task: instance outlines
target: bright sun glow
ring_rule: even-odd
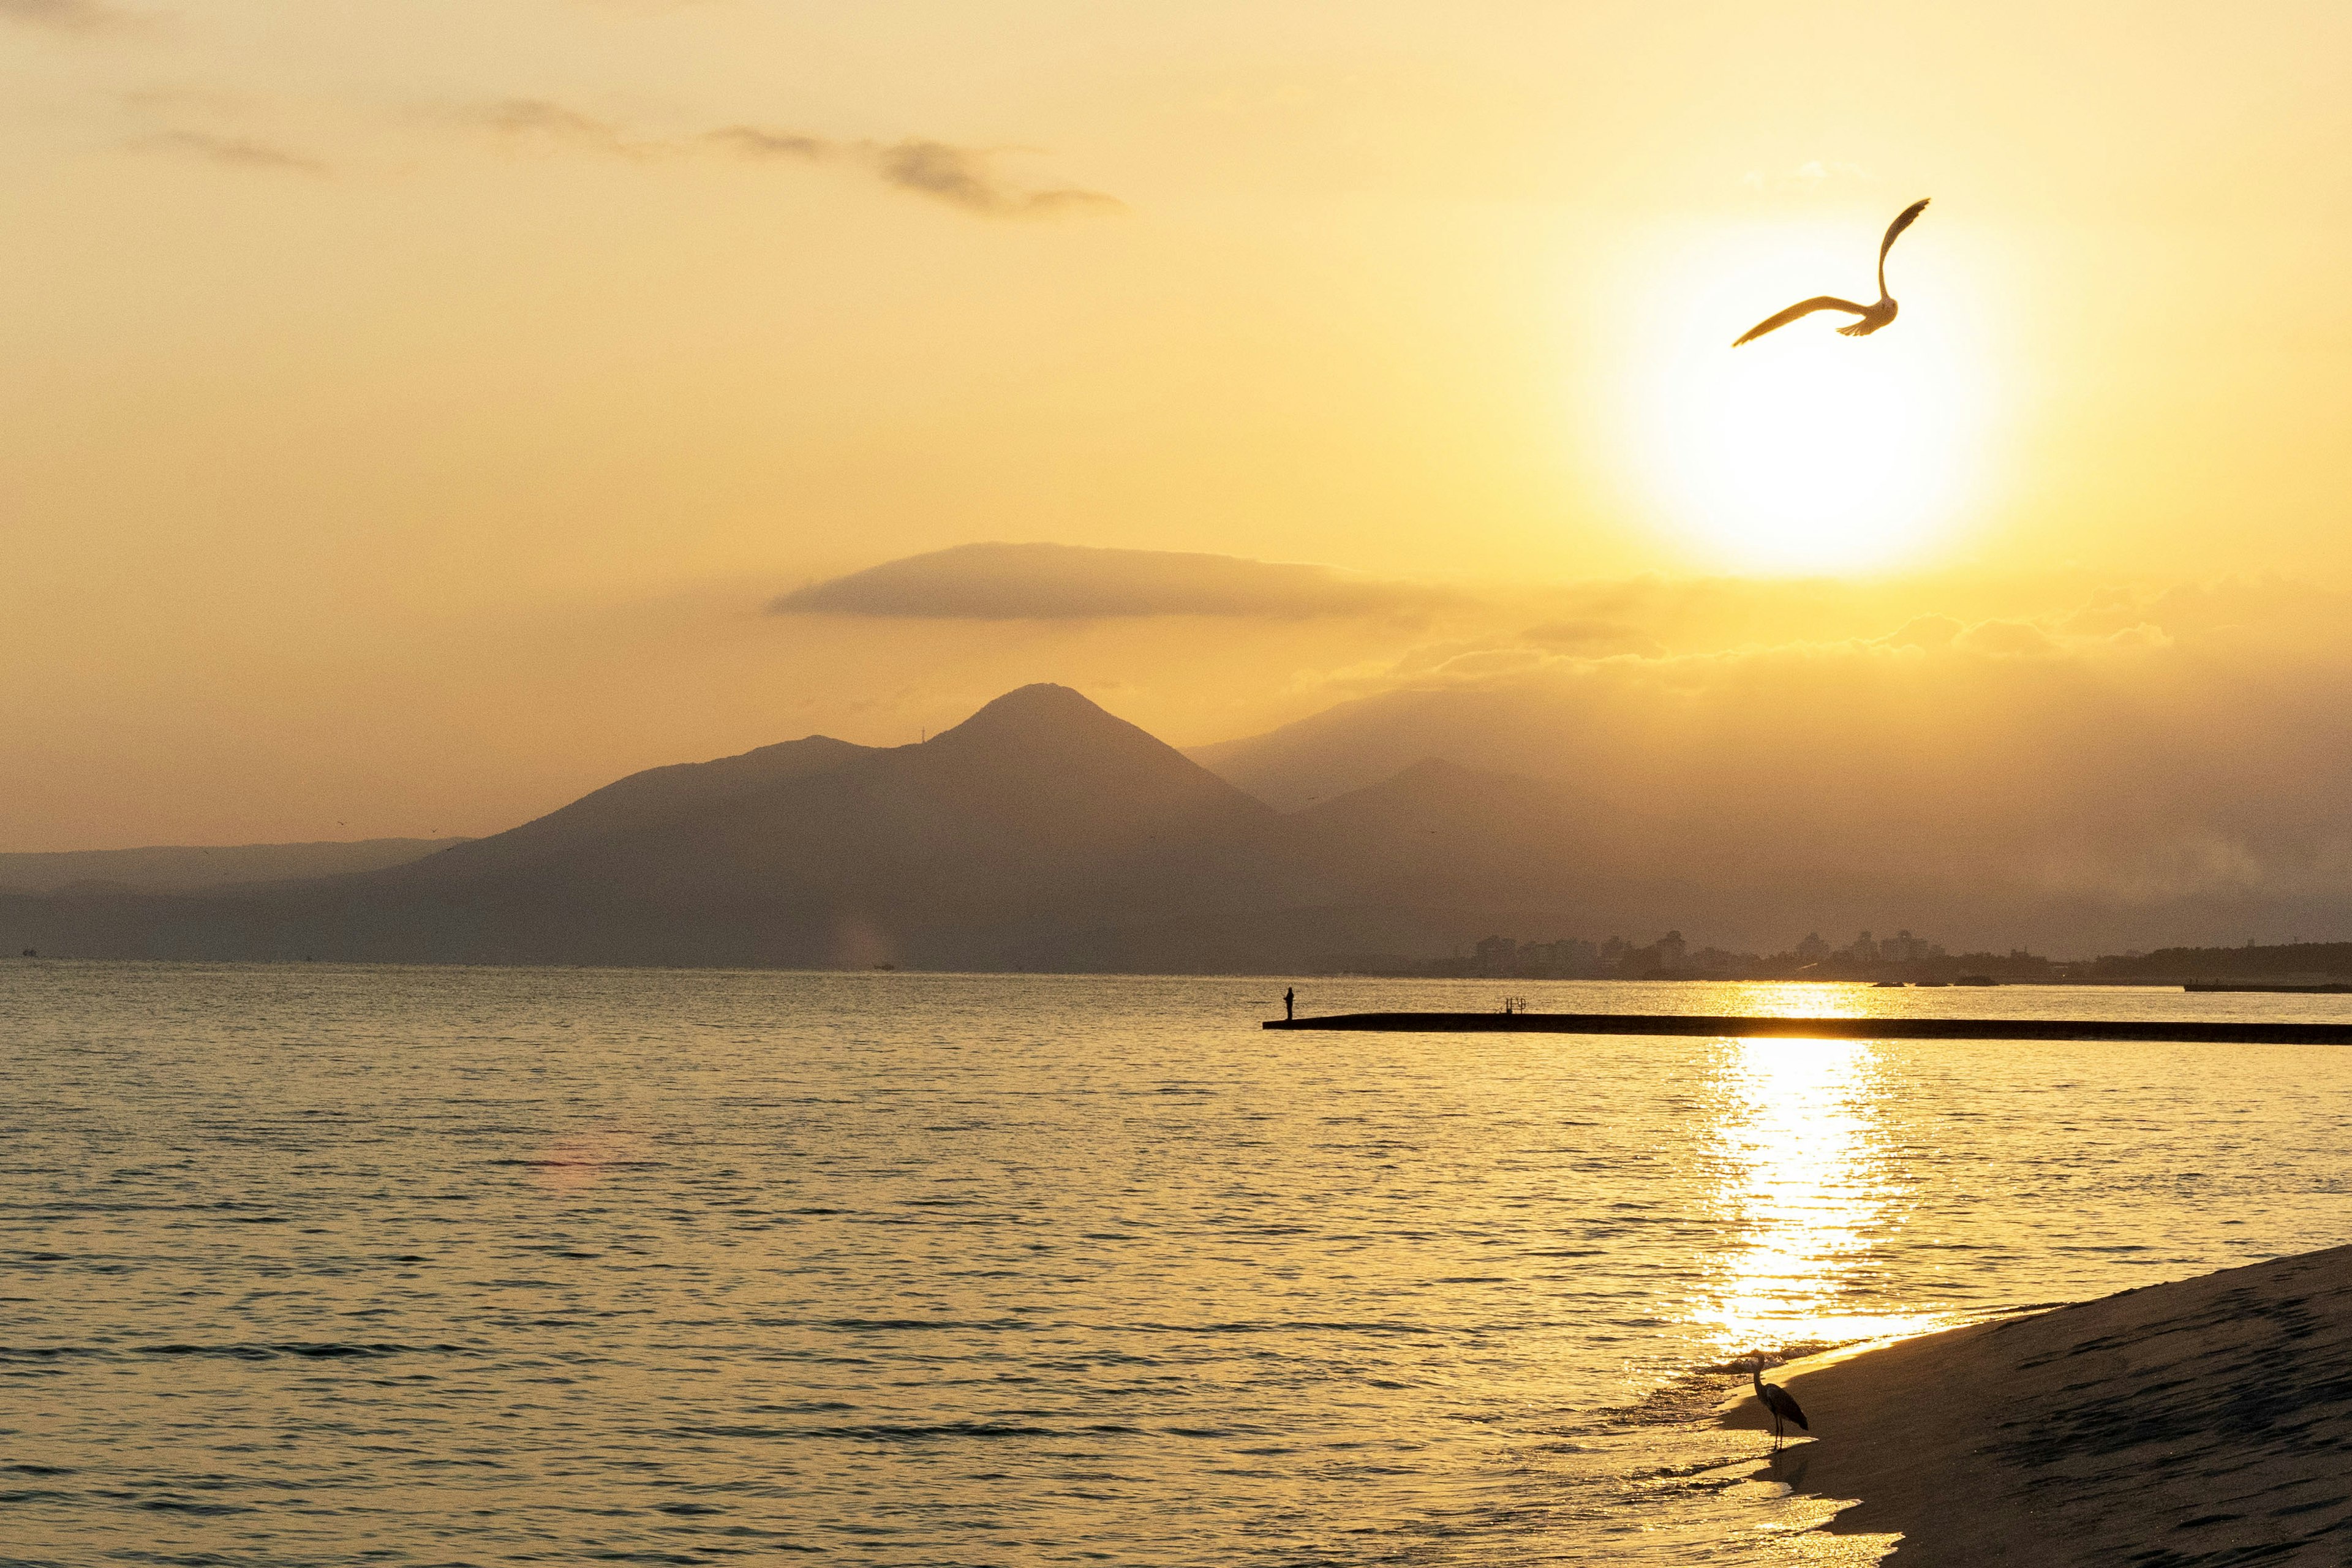
[[[1876,230],[1841,223],[1805,230],[1750,229],[1676,258],[1648,311],[1636,361],[1633,447],[1643,490],[1712,562],[1740,571],[1796,574],[1864,571],[1910,563],[1927,552],[1980,494],[1990,395],[1978,310],[1950,247],[1938,245],[1934,209],[1895,247],[1888,280],[1903,313],[1873,337],[1847,340],[1834,330],[1853,318],[1824,310],[1734,351],[1731,341],[1758,321],[1799,300],[1826,292],[1864,302],[1875,299]]]

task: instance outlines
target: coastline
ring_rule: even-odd
[[[1835,1535],[1901,1535],[1889,1559],[1900,1568],[1983,1563],[2344,1562],[2352,1545],[2352,1247],[2336,1247],[1787,1366],[1774,1377],[1801,1401],[1812,1423],[1812,1439],[1791,1443],[1756,1474],[1809,1496],[1855,1501],[1822,1528]],[[1722,1407],[1722,1424],[1746,1429],[1769,1426],[1758,1402],[1745,1394]]]

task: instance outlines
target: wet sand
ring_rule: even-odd
[[[1826,1527],[1836,1534],[1901,1533],[1895,1568],[1985,1563],[2159,1565],[2352,1563],[2352,1246],[2145,1288],[2093,1301],[1911,1340],[1861,1354],[1766,1373],[1797,1396],[1811,1422],[1812,1440],[1793,1441],[1759,1473],[1806,1494],[1859,1500]],[[1728,1426],[1769,1426],[1752,1393],[1725,1410]]]

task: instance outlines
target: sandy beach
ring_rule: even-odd
[[[1901,1534],[1890,1561],[1910,1568],[1994,1563],[2189,1564],[2352,1562],[2352,1246],[2145,1288],[2032,1315],[1971,1326],[1816,1364],[1798,1363],[1767,1375],[1798,1396],[1811,1422],[1811,1439],[1793,1441],[1759,1473],[1814,1497],[1861,1500],[1825,1527],[1838,1534]],[[1769,1424],[1752,1394],[1726,1407],[1726,1424],[1748,1428]]]

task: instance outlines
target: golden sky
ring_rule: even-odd
[[[495,831],[626,771],[823,731],[868,743],[909,740],[1023,679],[1063,679],[1181,744],[1258,731],[1538,625],[1595,582],[1723,583],[1716,615],[1588,653],[1635,658],[1798,638],[1886,637],[1913,616],[2060,618],[2100,594],[2239,575],[2333,587],[2352,575],[2352,294],[2340,281],[2352,245],[2352,14],[2339,5],[1832,5],[773,3],[770,0],[0,1],[0,849]],[[993,619],[766,614],[778,594],[904,557],[996,540],[1311,562],[1454,597],[1399,609]],[[1893,252],[1894,327],[1850,342],[1816,318],[1732,354],[1740,330],[1806,293],[1870,295],[1878,231],[1916,196],[1936,203]],[[1811,598],[1769,578],[1839,579]]]

